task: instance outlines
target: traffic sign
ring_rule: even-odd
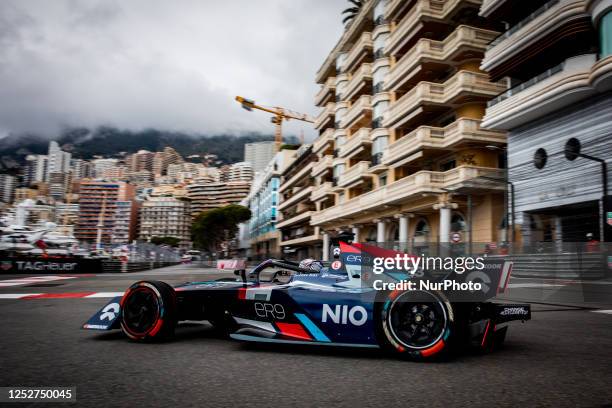
[[[462,236],[461,233],[457,232],[453,232],[452,234],[451,232],[451,242],[456,243],[460,242],[462,240]]]

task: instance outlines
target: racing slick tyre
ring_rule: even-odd
[[[428,359],[445,354],[450,350],[455,336],[455,319],[452,305],[441,292],[414,290],[412,291],[396,291],[387,293],[381,302],[377,302],[378,308],[378,315],[377,328],[380,345],[384,348],[402,356],[413,359]]]
[[[122,330],[130,339],[138,341],[156,341],[170,338],[174,333],[177,321],[177,313],[176,296],[173,288],[164,282],[156,281],[141,281],[134,284],[127,290],[120,303],[122,312],[120,324]]]

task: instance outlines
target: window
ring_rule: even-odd
[[[452,216],[451,221],[451,231],[454,232],[461,232],[466,230],[466,223],[462,215],[457,213]]]
[[[600,58],[605,58],[608,56],[612,55],[612,10],[607,12],[601,19],[599,23],[600,41]]]
[[[452,169],[456,167],[456,162],[455,160],[452,160],[445,162],[440,165],[440,170],[443,171],[447,171]]]
[[[379,183],[381,187],[386,186],[387,184],[387,176],[386,174],[379,176]]]

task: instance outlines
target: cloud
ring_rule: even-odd
[[[312,101],[317,90],[313,76],[341,34],[340,12],[346,5],[346,0],[233,0],[218,2],[205,0],[147,1],[93,0],[89,1],[59,0],[41,2],[34,0],[3,0],[0,6],[0,134],[28,131],[54,135],[61,127],[110,125],[135,130],[151,127],[170,130],[205,133],[256,131],[272,132],[269,116],[262,112],[246,112],[232,99],[236,95],[243,95],[263,104],[285,107],[314,115],[318,112]],[[302,130],[311,139],[314,133],[310,124],[290,123],[285,131],[296,134]]]

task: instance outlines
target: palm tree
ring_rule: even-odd
[[[343,10],[341,14],[348,14],[343,18],[342,23],[347,24],[348,23],[357,16],[363,5],[366,0],[348,0],[349,2],[353,4],[353,6]]]

